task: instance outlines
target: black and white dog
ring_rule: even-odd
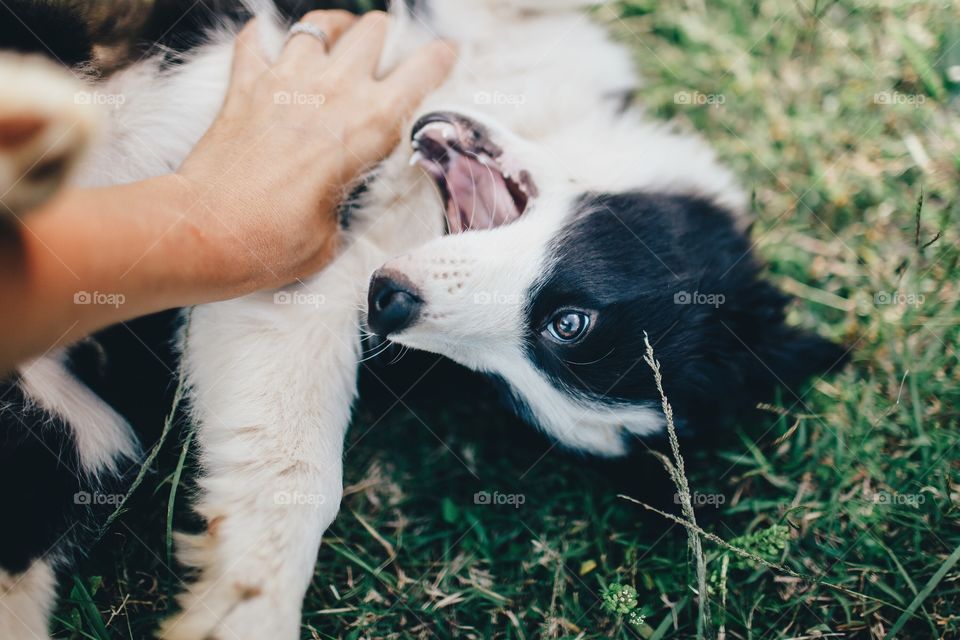
[[[382,68],[437,35],[459,42],[459,64],[446,84],[429,98],[409,127],[409,138],[369,177],[350,211],[343,251],[329,268],[301,284],[195,308],[185,321],[176,344],[201,451],[202,474],[196,511],[208,522],[206,534],[179,539],[179,558],[197,571],[197,581],[179,597],[182,610],[160,630],[164,638],[298,638],[302,598],[311,580],[318,547],[341,502],[343,443],[356,393],[362,326],[393,343],[442,355],[503,385],[520,415],[566,447],[601,456],[622,456],[634,440],[664,427],[658,392],[643,358],[647,333],[662,364],[666,389],[679,420],[698,426],[720,423],[774,391],[830,369],[843,357],[837,345],[783,324],[786,297],[764,281],[745,234],[747,198],[704,142],[623,104],[637,84],[628,52],[584,14],[579,0],[432,0],[398,4]],[[151,409],[99,391],[78,372],[80,360],[95,368],[123,356],[87,343],[25,363],[0,397],[0,492],[28,496],[4,501],[5,525],[0,536],[0,638],[45,637],[55,592],[55,572],[88,508],[74,499],[78,492],[121,491],[150,441],[135,433],[133,414]],[[207,32],[205,42],[177,59],[156,55],[93,83],[88,90],[124,98],[111,109],[91,154],[81,161],[73,183],[89,187],[134,181],[174,170],[214,119],[226,88],[236,24]],[[266,56],[279,54],[288,25],[269,5],[257,4]],[[130,386],[171,383],[162,372]],[[75,117],[75,100],[64,107],[63,118]]]

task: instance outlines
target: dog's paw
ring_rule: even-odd
[[[163,622],[157,635],[164,640],[259,640],[265,638],[280,640],[295,640],[299,638],[302,592],[283,593],[278,575],[250,574],[245,558],[235,558],[229,563],[217,561],[213,535],[181,535],[177,536],[178,556],[184,564],[200,568],[200,578],[176,597],[181,611]],[[263,567],[263,563],[255,562],[254,566]]]
[[[40,205],[61,186],[88,146],[95,132],[98,113],[90,94],[67,70],[41,57],[2,53],[0,57],[0,219],[21,215]]]
[[[275,598],[268,592],[261,592],[254,586],[238,581],[233,576],[225,575],[216,580],[205,580],[191,585],[190,590],[181,594],[178,598],[181,608],[180,612],[162,623],[158,636],[165,640],[259,640],[266,638],[281,640],[295,640],[300,637],[300,607],[292,609],[289,600]]]
[[[267,638],[278,640],[297,640],[300,636],[300,610],[292,612],[292,616],[283,614],[279,603],[263,595],[244,599],[236,603],[223,617],[216,619],[211,610],[205,610],[207,599],[195,602],[193,608],[184,611],[163,623],[159,637],[165,640],[260,640]]]
[[[201,596],[181,595],[179,599],[184,609],[162,623],[158,637],[167,640],[259,640],[266,638],[281,640],[295,640],[299,638],[300,610],[283,613],[280,603],[264,594],[243,593],[242,588],[236,585],[224,586],[196,584],[192,589],[210,587],[210,591]],[[231,605],[225,609],[221,606],[227,602]]]

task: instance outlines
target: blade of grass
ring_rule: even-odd
[[[689,596],[684,596],[677,604],[664,618],[651,636],[646,640],[662,640],[670,629],[676,614],[684,609],[689,600]]]
[[[875,538],[875,542],[884,550],[894,563],[898,571],[912,592],[916,597],[919,593],[912,579],[906,569],[892,549],[881,540]],[[939,633],[933,620],[930,618],[926,608],[921,605],[921,608],[926,615],[931,628],[931,631],[935,637]]]
[[[99,541],[106,532],[123,511],[125,504],[140,485],[156,459],[174,425],[176,414],[185,393],[185,381],[181,371],[168,415],[166,416],[160,437],[141,465],[137,475],[133,480],[123,498],[98,531],[95,540]],[[187,335],[189,328],[192,311],[188,311],[185,318],[183,332]]]
[[[195,432],[191,429],[185,438],[175,471],[171,479],[171,486],[167,506],[167,513],[165,537],[166,547],[167,566],[173,566],[173,515],[177,492],[181,479],[186,458]]]
[[[76,628],[70,621],[58,616],[53,616],[52,619],[63,625],[65,629],[67,629],[75,634],[77,634],[81,637],[90,639],[91,640],[100,640],[95,636],[91,635],[81,629]]]
[[[908,606],[890,629],[884,640],[893,640],[909,619],[914,615],[916,611],[927,597],[931,594],[947,573],[960,559],[960,546],[958,546],[943,563],[920,592]]]
[[[706,574],[706,560],[703,552],[693,507],[691,493],[673,419],[673,411],[663,388],[660,364],[655,358],[653,348],[645,331],[644,333],[646,352],[644,359],[653,372],[656,386],[660,395],[670,445],[673,458],[672,464],[665,465],[677,489],[683,514],[692,527],[685,527],[691,552],[696,562],[697,588],[698,597],[697,638],[702,638],[709,634],[710,615],[709,608],[709,597]]]
[[[90,625],[96,635],[97,640],[110,640],[111,637],[104,624],[102,617],[93,600],[92,596],[80,576],[74,575],[73,580],[74,586],[72,590],[72,595],[74,595],[77,603],[80,607],[84,617]]]

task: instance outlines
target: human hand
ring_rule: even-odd
[[[191,222],[210,250],[201,267],[224,295],[234,295],[286,283],[319,270],[333,258],[338,236],[336,208],[351,181],[389,153],[399,141],[401,126],[428,92],[440,85],[452,66],[456,55],[449,43],[437,42],[427,45],[382,79],[374,77],[390,19],[381,12],[366,13],[361,19],[343,11],[318,11],[307,14],[302,20],[317,26],[328,36],[326,43],[306,33],[290,38],[276,64],[269,64],[259,50],[255,24],[248,24],[237,39],[231,83],[220,115],[177,172],[195,203],[189,207]]]

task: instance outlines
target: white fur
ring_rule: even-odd
[[[77,449],[81,468],[93,477],[103,473],[117,474],[120,459],[132,460],[138,453],[138,444],[129,424],[115,411],[78,380],[61,364],[56,356],[46,356],[26,364],[20,371],[22,391],[46,411],[61,418],[70,426]]]
[[[398,342],[441,353],[469,366],[505,376],[545,429],[570,445],[600,453],[620,453],[622,429],[642,434],[659,426],[658,413],[639,406],[616,412],[573,401],[551,386],[520,354],[518,307],[469,303],[479,293],[519,297],[546,267],[547,243],[564,224],[572,196],[583,191],[651,186],[699,190],[737,208],[744,203],[728,173],[718,168],[704,144],[645,122],[635,112],[614,125],[615,97],[635,84],[628,53],[574,8],[586,2],[542,0],[430,0],[426,14],[400,17],[384,53],[383,69],[434,35],[458,42],[460,61],[447,83],[426,100],[419,113],[446,108],[478,117],[491,125],[503,146],[533,174],[541,194],[520,221],[501,229],[444,237],[440,204],[431,181],[407,163],[412,149],[404,142],[384,163],[346,237],[345,250],[327,270],[281,294],[262,293],[194,309],[183,342],[183,363],[198,431],[203,474],[197,511],[209,521],[208,533],[180,541],[180,558],[200,572],[197,582],[179,598],[184,610],[162,627],[165,638],[298,638],[301,600],[311,579],[320,538],[337,513],[342,489],[342,444],[355,397],[359,341],[359,317],[370,273],[385,263],[403,272],[428,291],[430,317],[421,326],[399,335]],[[226,88],[232,51],[230,34],[223,34],[175,73],[160,75],[157,61],[147,61],[111,77],[100,89],[126,98],[114,111],[79,184],[113,184],[173,171],[214,118]],[[275,55],[283,38],[283,27],[264,19],[269,55]]]
[[[56,586],[54,571],[50,562],[42,559],[33,562],[23,574],[10,575],[0,570],[0,638],[7,640],[47,640],[49,636],[47,630],[49,617],[52,613],[55,602]]]
[[[325,271],[288,293],[294,304],[279,307],[269,293],[195,309],[190,323],[184,361],[201,436],[204,492],[197,509],[216,524],[212,533],[191,542],[184,559],[201,569],[201,580],[180,598],[185,612],[163,625],[164,638],[201,638],[209,634],[240,638],[297,637],[300,601],[312,575],[317,544],[340,505],[342,442],[356,390],[355,379],[359,348],[357,310],[362,304],[369,275],[387,260],[442,234],[443,224],[433,184],[408,164],[410,147],[405,143],[383,164],[363,210],[354,215],[345,252]],[[448,107],[479,112],[535,140],[560,123],[590,117],[599,96],[626,89],[631,78],[627,56],[579,14],[570,13],[518,20],[514,11],[507,22],[493,18],[486,4],[444,1],[430,3],[430,26],[404,16],[399,34],[395,31],[384,54],[383,69],[434,34],[455,38],[460,46],[460,64],[446,85],[427,100],[420,113]],[[322,505],[279,508],[268,501],[278,493],[321,497]],[[520,108],[477,99],[485,91],[529,95]],[[599,50],[603,60],[588,67],[574,52]],[[556,55],[544,55],[544,42],[556,43]],[[534,256],[527,266],[534,274],[537,260]],[[511,235],[522,243],[520,226]]]

